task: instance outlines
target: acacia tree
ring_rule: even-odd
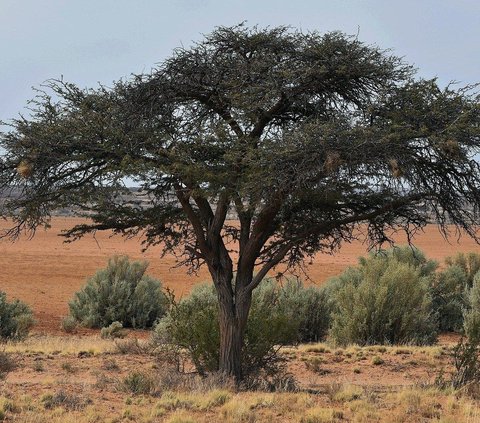
[[[342,243],[361,237],[373,246],[392,241],[391,233],[402,229],[410,238],[427,223],[434,220],[446,235],[450,223],[477,239],[475,213],[480,203],[480,168],[475,158],[480,146],[479,101],[470,89],[439,88],[435,80],[418,79],[413,68],[388,52],[339,33],[303,33],[286,28],[252,29],[242,26],[218,28],[192,47],[178,49],[152,72],[94,89],[82,89],[63,81],[50,81],[32,103],[32,115],[12,120],[12,131],[3,134],[0,142],[5,151],[0,168],[0,187],[13,195],[3,202],[1,214],[14,222],[3,235],[14,238],[25,231],[32,235],[38,226],[48,224],[53,210],[72,206],[91,219],[63,233],[71,240],[98,230],[112,230],[127,236],[143,235],[146,245],[161,244],[166,252],[172,252],[193,271],[206,264],[219,298],[221,343],[219,369],[240,379],[242,343],[253,291],[272,269],[298,266],[319,251],[334,252]],[[125,189],[125,180],[134,181],[151,200],[145,208]],[[226,219],[230,212],[236,215],[235,221]]]

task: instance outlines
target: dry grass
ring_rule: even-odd
[[[294,422],[312,423],[323,422],[411,422],[430,421],[467,423],[480,422],[479,401],[453,391],[433,389],[429,383],[417,384],[413,380],[405,387],[381,385],[391,377],[385,377],[384,372],[404,372],[436,369],[444,362],[448,348],[441,346],[429,347],[351,346],[338,350],[325,343],[306,345],[284,350],[296,376],[301,378],[299,387],[312,389],[318,392],[236,392],[229,381],[216,375],[206,379],[182,376],[162,366],[151,355],[138,353],[138,348],[118,348],[113,341],[94,336],[32,336],[23,342],[7,344],[6,349],[18,365],[9,372],[2,389],[0,399],[0,418],[7,421],[68,423],[133,422],[147,423],[160,422],[184,423],[243,422],[249,423]],[[376,356],[385,362],[380,365],[373,363]],[[331,369],[330,373],[324,374],[323,369]],[[40,363],[42,371],[34,370]]]
[[[198,422],[239,422],[252,423],[294,421],[305,423],[344,422],[409,422],[432,421],[466,423],[480,421],[479,402],[449,393],[434,390],[408,389],[389,394],[368,395],[354,387],[348,385],[340,388],[337,394],[331,399],[327,396],[302,393],[286,393],[282,394],[245,392],[209,391],[202,393],[168,392],[159,399],[149,396],[135,398],[127,397],[121,402],[103,403],[101,397],[89,399],[89,395],[79,395],[60,393],[47,394],[40,398],[35,398],[24,396],[0,398],[0,414],[9,420],[28,422],[76,422],[80,423],[133,421],[138,422],[154,422],[159,421],[179,423]]]
[[[5,352],[14,353],[38,353],[58,355],[67,355],[78,354],[84,352],[91,354],[112,353],[115,349],[114,341],[102,339],[97,336],[60,336],[39,335],[32,336],[21,342],[8,342],[5,347]]]

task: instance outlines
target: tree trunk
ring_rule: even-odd
[[[250,296],[237,295],[229,301],[219,293],[219,313],[220,335],[220,344],[219,371],[233,377],[238,384],[242,380],[244,375],[242,365],[242,353],[246,326],[251,303]]]
[[[243,378],[242,363],[243,334],[240,329],[238,320],[232,313],[228,313],[224,311],[222,306],[220,306],[220,347],[219,370],[224,373],[235,378],[236,381],[240,381]]]

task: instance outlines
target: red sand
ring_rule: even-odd
[[[109,233],[97,233],[96,240],[91,236],[87,236],[83,239],[66,245],[61,237],[57,236],[61,230],[71,227],[78,220],[71,218],[55,218],[52,223],[52,228],[47,231],[39,231],[32,240],[22,239],[14,243],[5,241],[0,242],[0,262],[2,270],[0,277],[0,290],[7,292],[8,296],[19,298],[32,306],[37,320],[36,330],[42,332],[58,332],[61,318],[67,314],[68,302],[72,296],[85,282],[86,278],[105,265],[109,257],[116,254],[125,254],[136,259],[147,259],[150,263],[148,273],[162,281],[164,285],[174,290],[177,295],[186,295],[194,284],[210,279],[207,269],[201,269],[199,275],[188,275],[186,268],[173,268],[175,261],[174,257],[160,258],[161,247],[153,247],[143,254],[139,239],[126,240],[117,236],[112,237]],[[308,265],[308,275],[313,283],[320,284],[330,277],[339,273],[346,267],[356,263],[358,257],[366,253],[366,246],[359,242],[347,244],[335,255],[318,254],[312,264]],[[428,257],[441,261],[447,256],[452,255],[459,251],[475,251],[480,253],[480,246],[464,235],[459,241],[454,237],[450,240],[451,244],[445,241],[435,226],[430,226],[415,239],[415,245],[422,249]],[[397,243],[405,243],[405,238],[400,235],[396,237]],[[7,222],[1,222],[0,228],[6,227]]]

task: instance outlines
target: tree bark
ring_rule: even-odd
[[[243,379],[244,375],[242,364],[242,356],[245,332],[251,303],[251,294],[247,294],[243,292],[230,292],[230,298],[224,295],[224,290],[218,291],[219,307],[220,341],[219,370],[229,376],[233,376],[237,384]]]

